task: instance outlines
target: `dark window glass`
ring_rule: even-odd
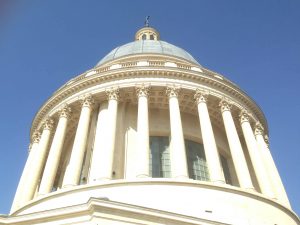
[[[196,143],[196,142],[188,140],[185,140],[188,164],[189,176],[192,179],[206,181],[210,180],[209,178],[209,174],[206,162],[206,160],[204,152],[203,144]]]
[[[231,184],[232,186],[232,182],[229,169],[228,162],[226,158],[224,156],[220,155],[221,162],[223,170],[223,175],[224,173],[225,180],[227,184]]]
[[[170,163],[169,144],[169,137],[153,136],[151,137],[150,138],[150,174],[154,177],[165,177],[167,178],[171,177],[171,167]]]

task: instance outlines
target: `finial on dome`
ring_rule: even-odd
[[[149,27],[149,22],[150,16],[147,16],[144,23],[145,27]]]

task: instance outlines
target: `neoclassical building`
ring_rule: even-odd
[[[207,225],[211,224],[254,225],[300,225],[299,218],[292,210],[285,190],[269,149],[267,120],[258,105],[235,84],[225,77],[202,66],[185,50],[161,40],[158,31],[146,25],[136,33],[134,41],[116,48],[99,61],[95,67],[70,80],[54,93],[42,106],[36,115],[32,123],[29,155],[16,192],[10,215],[0,218],[0,224],[38,224],[57,225],[82,224],[86,225],[115,224],[188,224]]]

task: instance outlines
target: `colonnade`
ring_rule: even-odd
[[[41,133],[38,131],[33,134],[31,148],[17,191],[13,205],[12,210],[16,209],[33,199],[34,194],[43,195],[51,192],[57,172],[63,149],[64,142],[71,114],[71,109],[68,105],[64,105],[59,111],[59,117],[55,132],[53,128],[54,121],[48,117],[43,124]],[[289,208],[289,204],[286,193],[266,142],[263,129],[259,122],[252,129],[249,115],[246,110],[241,110],[240,117],[240,123],[256,178],[262,194],[269,198],[277,199]],[[93,149],[93,155],[91,160],[88,183],[92,183],[112,179],[112,169],[116,137],[117,118],[119,95],[119,88],[106,90],[108,102],[100,102]],[[185,179],[189,177],[182,125],[179,104],[180,89],[173,86],[168,86],[165,91],[169,101],[170,123],[170,147],[171,173],[173,178]],[[62,184],[62,189],[78,185],[80,178],[88,137],[91,115],[95,105],[92,95],[84,95],[81,100],[81,111],[68,166],[65,172]],[[211,182],[222,185],[225,181],[207,104],[209,93],[203,90],[197,89],[194,96],[197,107],[201,132],[207,164]],[[240,188],[253,192],[254,188],[241,143],[231,111],[231,102],[222,98],[219,104],[231,155]],[[135,174],[137,178],[152,177],[149,173],[149,130],[148,97],[151,90],[149,86],[142,85],[135,88],[138,100],[137,127],[137,145],[138,149]],[[50,144],[52,132],[54,136]]]

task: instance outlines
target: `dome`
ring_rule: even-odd
[[[193,56],[183,49],[164,41],[159,41],[159,33],[154,29],[150,27],[146,27],[141,29],[137,32],[135,37],[135,41],[125,44],[114,49],[103,58],[97,63],[96,67],[101,65],[109,61],[121,58],[121,57],[128,56],[136,54],[159,54],[177,57],[199,65],[200,65],[193,57]]]
[[[154,54],[160,54],[178,57],[199,65],[199,64],[193,57],[193,56],[183,49],[164,41],[148,40],[138,40],[118,47],[114,49],[98,62],[96,66],[99,66],[109,61],[117,59],[122,57],[131,55],[136,54],[143,54],[147,53]]]

